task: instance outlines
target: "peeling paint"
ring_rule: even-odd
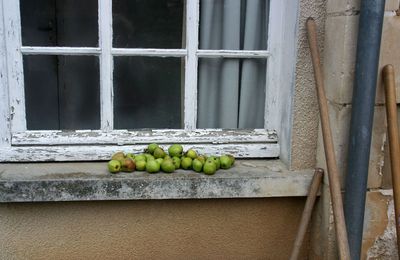
[[[386,228],[383,234],[377,237],[372,247],[369,248],[367,254],[367,259],[377,259],[381,260],[388,259],[398,259],[398,255],[396,241],[397,243],[396,234],[394,212],[394,205],[393,198],[391,198],[388,203],[387,209],[387,213],[388,223]],[[392,192],[380,191],[383,195],[388,196],[385,194],[389,194]]]
[[[115,145],[70,145],[68,146],[20,146],[1,148],[0,146],[0,161],[11,162],[46,161],[78,161],[101,160],[109,160],[113,154],[117,151],[136,153],[142,153],[147,146],[148,145],[125,145],[121,146]],[[231,144],[202,144],[195,143],[191,144],[184,144],[183,146],[185,150],[192,148],[196,149],[199,153],[208,155],[213,154],[217,156],[228,153],[238,158],[275,158],[279,156],[280,149],[278,144],[266,143]],[[168,146],[160,145],[164,148]]]
[[[275,143],[279,140],[276,131],[259,129],[253,130],[227,130],[207,129],[195,130],[197,131],[177,130],[156,130],[138,131],[116,130],[105,132],[100,130],[84,131],[32,131],[18,132],[13,134],[13,145],[45,145],[96,144],[116,144],[120,145],[133,144],[146,144],[154,142],[159,143],[214,143],[218,144],[239,143]]]

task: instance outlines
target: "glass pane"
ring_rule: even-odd
[[[84,47],[94,47],[98,46],[98,7],[97,0],[85,0],[84,2],[77,0],[20,0],[22,36],[22,44],[26,46],[55,46]]]
[[[99,63],[98,57],[90,56],[36,56],[24,56],[24,69],[26,112],[27,126],[28,130],[48,130],[79,129],[100,129]]]
[[[200,0],[200,49],[217,49],[240,50],[267,50],[267,38],[269,7],[269,1],[265,0],[253,0],[249,1],[243,0]]]
[[[224,59],[220,58],[214,59],[201,58],[199,62],[198,110],[198,128],[206,128],[251,129],[264,127],[265,92],[266,76],[266,59]]]
[[[184,22],[184,0],[113,0],[113,46],[119,48],[184,48],[184,41],[182,37]]]
[[[181,101],[184,82],[183,78],[183,63],[180,58],[164,58],[142,57],[114,57],[114,128],[119,129],[160,128],[164,128],[177,129],[182,127],[181,119],[182,117]]]

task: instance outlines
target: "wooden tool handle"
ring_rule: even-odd
[[[392,65],[386,65],[383,69],[383,77],[385,88],[385,93],[386,107],[388,128],[389,144],[391,165],[392,181],[394,202],[395,214],[396,226],[397,238],[398,250],[400,250],[400,148],[397,115],[396,93],[395,84],[395,78],[394,69]]]
[[[325,95],[322,68],[321,70],[320,58],[317,41],[317,31],[315,22],[313,18],[308,18],[307,23],[308,38],[310,47],[314,72],[318,100],[320,112],[323,139],[328,173],[330,192],[332,203],[334,218],[335,218],[337,242],[338,243],[340,259],[351,259],[350,255],[347,232],[345,222],[339,175],[339,173],[334,152],[334,148],[329,120],[327,100]]]
[[[290,259],[291,260],[297,260],[299,255],[300,250],[307,230],[308,225],[310,221],[315,202],[323,176],[323,169],[317,168],[315,170],[306,202],[302,215],[299,227]]]

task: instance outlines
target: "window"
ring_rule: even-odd
[[[288,131],[282,122],[289,122],[291,102],[291,79],[293,75],[296,18],[283,18],[292,14],[296,17],[297,3],[290,5],[288,0],[218,1],[212,0],[88,0],[84,2],[73,0],[1,1],[0,38],[1,71],[0,114],[0,161],[67,161],[108,159],[111,153],[118,150],[140,152],[150,141],[162,144],[181,143],[186,147],[194,147],[202,153],[231,153],[238,157],[279,157]]]

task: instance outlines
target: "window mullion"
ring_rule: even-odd
[[[100,93],[101,129],[107,131],[113,129],[113,58],[111,53],[112,45],[112,0],[99,0],[98,4],[99,8],[99,47],[101,48],[100,61]]]
[[[26,121],[25,106],[24,87],[23,64],[22,52],[20,51],[22,43],[21,38],[21,27],[20,16],[19,1],[2,1],[3,5],[3,12],[5,35],[5,39],[7,54],[6,58],[7,60],[8,87],[11,125],[11,132],[20,132],[26,130]]]
[[[5,58],[7,54],[5,43],[5,35],[4,20],[0,19],[0,68],[1,77],[0,78],[0,121],[3,122],[0,126],[0,147],[6,146],[10,146],[11,135],[10,130],[9,104],[8,93],[8,86],[6,73],[7,69],[6,59]],[[3,9],[3,4],[0,0],[0,10],[1,14],[0,17],[2,17]]]
[[[198,45],[199,15],[199,0],[188,0],[186,6],[187,4],[186,29],[186,42],[187,54],[185,62],[185,74],[184,117],[184,128],[187,130],[191,130],[196,128],[197,114],[197,85],[198,63],[197,53]]]
[[[270,10],[274,10],[269,12],[268,35],[268,50],[271,55],[267,60],[267,70],[265,112],[264,125],[265,129],[277,130],[280,129],[281,114],[280,93],[281,84],[280,80],[281,68],[281,57],[283,34],[282,26],[285,22],[284,11],[285,13],[285,1],[279,0],[270,0]]]

